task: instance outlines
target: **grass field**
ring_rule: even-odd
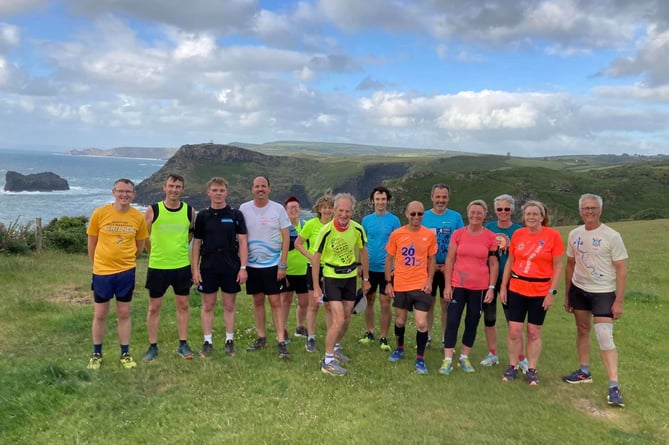
[[[222,354],[224,334],[220,306],[216,315],[213,356],[205,360],[184,360],[176,356],[177,337],[173,300],[167,296],[161,319],[159,358],[149,366],[140,362],[134,371],[123,370],[118,364],[114,319],[110,317],[105,345],[105,363],[98,373],[85,370],[90,350],[91,297],[89,292],[90,270],[86,256],[46,253],[32,256],[0,258],[0,444],[216,444],[223,443],[246,444],[432,444],[455,443],[480,444],[669,444],[669,418],[663,394],[669,390],[669,345],[666,325],[669,288],[669,262],[665,237],[669,220],[611,224],[623,234],[630,255],[628,288],[623,318],[615,324],[614,337],[620,353],[620,380],[627,407],[617,410],[606,405],[607,379],[597,351],[592,354],[593,385],[566,385],[560,377],[576,367],[574,319],[557,305],[549,312],[543,332],[543,351],[539,366],[540,387],[530,387],[522,380],[506,384],[500,381],[507,360],[492,369],[479,366],[471,376],[456,369],[450,377],[437,374],[442,352],[433,348],[427,352],[428,376],[414,376],[412,353],[396,364],[388,362],[386,352],[356,343],[364,328],[362,316],[355,315],[344,344],[346,353],[354,359],[345,378],[335,378],[319,372],[320,355],[305,352],[302,339],[293,339],[291,361],[279,361],[274,345],[254,354],[242,350],[253,339],[252,300],[243,294],[238,295],[237,358],[228,358]],[[138,363],[147,346],[145,320],[148,296],[143,287],[146,259],[142,257],[133,312],[132,352]],[[193,290],[189,339],[194,350],[201,345],[198,294]],[[471,356],[476,365],[486,353],[482,325]],[[505,357],[506,327],[499,325],[500,357]],[[410,323],[407,330],[408,352],[413,351],[414,331]],[[322,312],[318,343],[323,350]],[[439,339],[439,326],[435,326],[432,336]]]

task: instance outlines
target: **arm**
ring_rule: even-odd
[[[445,280],[444,291],[444,298],[446,302],[450,302],[452,298],[452,294],[451,279],[454,266],[455,259],[457,247],[452,242],[448,251],[443,270]]]
[[[553,263],[553,275],[551,281],[551,289],[557,289],[560,278],[562,272],[563,264],[563,255],[554,256],[552,261]],[[554,295],[549,292],[546,296],[544,300],[543,306],[544,310],[548,310],[552,306],[554,302]]]
[[[87,246],[88,254],[91,265],[95,264],[94,263],[94,261],[95,251],[97,246],[98,238],[97,236],[88,235],[87,242]]]
[[[313,291],[314,297],[320,299],[323,294],[321,290],[320,285],[319,274],[320,268],[321,252],[315,252],[312,256],[311,262],[312,268],[312,277]]]
[[[431,294],[432,290],[432,284],[434,276],[436,269],[436,258],[433,254],[433,256],[428,256],[428,275],[427,280],[422,290],[427,294]]]
[[[613,263],[616,270],[616,298],[612,306],[612,313],[614,319],[619,319],[623,312],[624,294],[626,285],[627,277],[627,260],[620,260],[618,261],[614,261]]]
[[[153,207],[151,206],[150,206],[145,210],[144,217],[149,235],[150,235],[153,221],[154,217]],[[146,252],[150,255],[151,245],[150,238],[146,240],[145,245]]]
[[[362,287],[364,294],[367,294],[371,286],[369,279],[369,264],[368,251],[365,245],[359,249],[359,254],[363,276],[363,282]]]
[[[304,238],[300,235],[298,235],[294,245],[296,250],[297,250],[311,262],[313,256],[304,246],[305,238]]]
[[[281,253],[277,275],[277,281],[283,280],[286,275],[287,261],[287,257],[289,249],[290,243],[290,235],[289,228],[287,227],[282,229],[281,230],[281,239],[282,237]]]
[[[201,253],[201,249],[202,239],[194,238],[192,243],[191,256],[191,263],[192,281],[197,286],[201,285],[200,263]]]
[[[395,296],[393,285],[391,281],[394,262],[395,257],[387,253],[386,258],[384,265],[384,278],[386,282],[386,286],[385,288],[387,297],[394,298]]]
[[[142,240],[135,239],[136,249],[136,257],[139,257],[143,251],[145,246],[148,239],[148,238],[144,239],[140,239]]]
[[[571,257],[567,256],[567,262],[565,270],[565,286],[564,307],[567,312],[574,312],[570,305],[568,296],[571,285],[573,274],[575,267],[575,257]]]
[[[494,287],[497,281],[499,270],[499,261],[497,255],[493,255],[488,257],[489,274],[489,286],[486,292],[484,300],[485,303],[489,303],[493,300],[495,293]]]
[[[244,234],[240,234],[237,236],[238,240],[238,252],[240,260],[241,266],[237,276],[237,282],[241,284],[247,282],[247,272],[246,267],[248,263],[248,235]]]
[[[507,294],[509,282],[511,275],[511,266],[514,260],[514,256],[510,253],[507,258],[507,262],[506,262],[501,283],[501,286],[499,290],[500,301],[504,304],[507,304]]]

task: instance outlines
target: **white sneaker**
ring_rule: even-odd
[[[479,363],[484,366],[489,367],[499,364],[499,361],[498,356],[493,354],[489,352],[487,356]]]
[[[526,358],[521,361],[518,362],[518,368],[523,374],[527,374],[529,366],[527,358]]]

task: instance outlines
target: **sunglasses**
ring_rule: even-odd
[[[511,208],[508,207],[502,208],[501,207],[496,209],[499,212],[506,211],[508,211],[506,212],[511,211]]]
[[[424,212],[409,212],[409,215],[412,217],[419,216],[423,216],[424,214]]]

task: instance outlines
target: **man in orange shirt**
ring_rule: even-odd
[[[417,201],[412,201],[407,206],[405,214],[410,223],[392,232],[386,247],[387,255],[385,266],[386,294],[392,299],[395,310],[395,333],[397,340],[397,348],[390,354],[389,361],[397,362],[403,357],[405,326],[408,311],[413,309],[417,332],[416,336],[417,352],[415,364],[416,374],[428,374],[424,359],[424,353],[428,338],[428,312],[432,302],[431,292],[435,266],[435,256],[438,250],[435,232],[421,225],[424,213],[423,204]]]

